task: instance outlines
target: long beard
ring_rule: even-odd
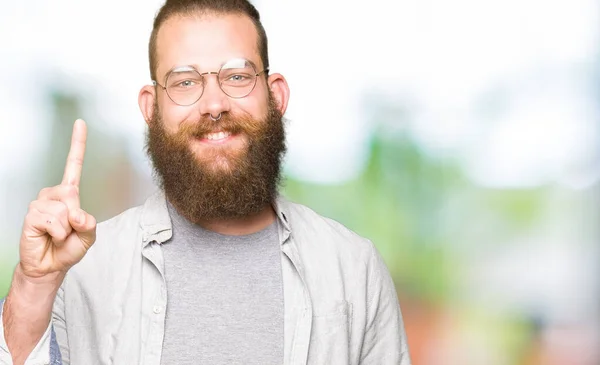
[[[184,123],[175,134],[165,131],[160,111],[156,105],[146,138],[146,150],[153,164],[155,177],[159,185],[164,191],[168,200],[175,206],[180,214],[195,223],[213,220],[240,218],[257,213],[273,202],[276,196],[281,178],[281,163],[286,150],[285,141],[284,121],[272,97],[269,97],[269,111],[263,120],[255,120],[246,115],[240,117],[224,114],[219,121],[201,120],[196,123]],[[216,147],[203,156],[197,156],[190,150],[190,141],[216,129],[224,130],[234,134],[241,133],[247,137],[247,144],[243,150],[230,151]]]

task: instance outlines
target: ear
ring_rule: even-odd
[[[138,103],[143,116],[148,125],[152,119],[154,110],[154,103],[157,102],[156,97],[156,91],[155,87],[150,85],[146,85],[140,90],[138,98]]]
[[[282,75],[278,73],[274,73],[269,76],[267,80],[268,85],[282,115],[284,115],[288,105],[290,94],[289,86],[286,80]]]

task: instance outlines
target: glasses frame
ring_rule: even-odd
[[[180,106],[189,106],[193,105],[200,100],[203,95],[206,88],[205,75],[216,75],[218,84],[221,91],[229,97],[235,99],[239,99],[244,98],[251,94],[254,89],[255,89],[257,82],[259,76],[264,73],[267,74],[269,70],[268,67],[259,72],[256,72],[256,68],[251,61],[246,60],[252,67],[255,71],[254,76],[255,76],[254,83],[252,87],[246,95],[240,96],[232,96],[225,91],[222,86],[219,80],[219,76],[224,67],[220,67],[219,71],[208,71],[201,74],[195,67],[191,66],[194,71],[200,75],[203,87],[202,92],[196,100],[188,104],[181,104],[173,100],[166,87],[162,85],[156,80],[152,80],[152,84],[155,86],[160,86],[164,90],[171,101],[176,104]],[[169,71],[165,77],[165,84],[166,84],[173,71]],[[229,61],[225,63],[224,62],[223,66],[227,64]]]

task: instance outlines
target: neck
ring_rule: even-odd
[[[200,221],[184,216],[185,218],[207,230],[221,234],[235,236],[247,235],[261,231],[270,225],[276,220],[277,216],[271,204],[269,204],[259,211],[258,213],[240,218],[207,220],[200,220]],[[181,211],[174,206],[178,211],[181,215]]]

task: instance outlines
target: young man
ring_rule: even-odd
[[[277,194],[285,142],[283,119],[290,93],[284,76],[268,72],[267,39],[256,9],[245,0],[168,0],[156,17],[149,47],[150,67],[153,85],[144,86],[139,95],[140,108],[148,125],[147,148],[162,189],[141,205],[97,226],[95,218],[81,209],[78,189],[85,148],[86,128],[83,121],[76,121],[62,184],[42,190],[27,214],[20,243],[20,261],[15,270],[12,286],[3,306],[0,357],[1,364],[207,364],[410,364],[399,304],[389,272],[371,242],[302,206],[287,201]]]

